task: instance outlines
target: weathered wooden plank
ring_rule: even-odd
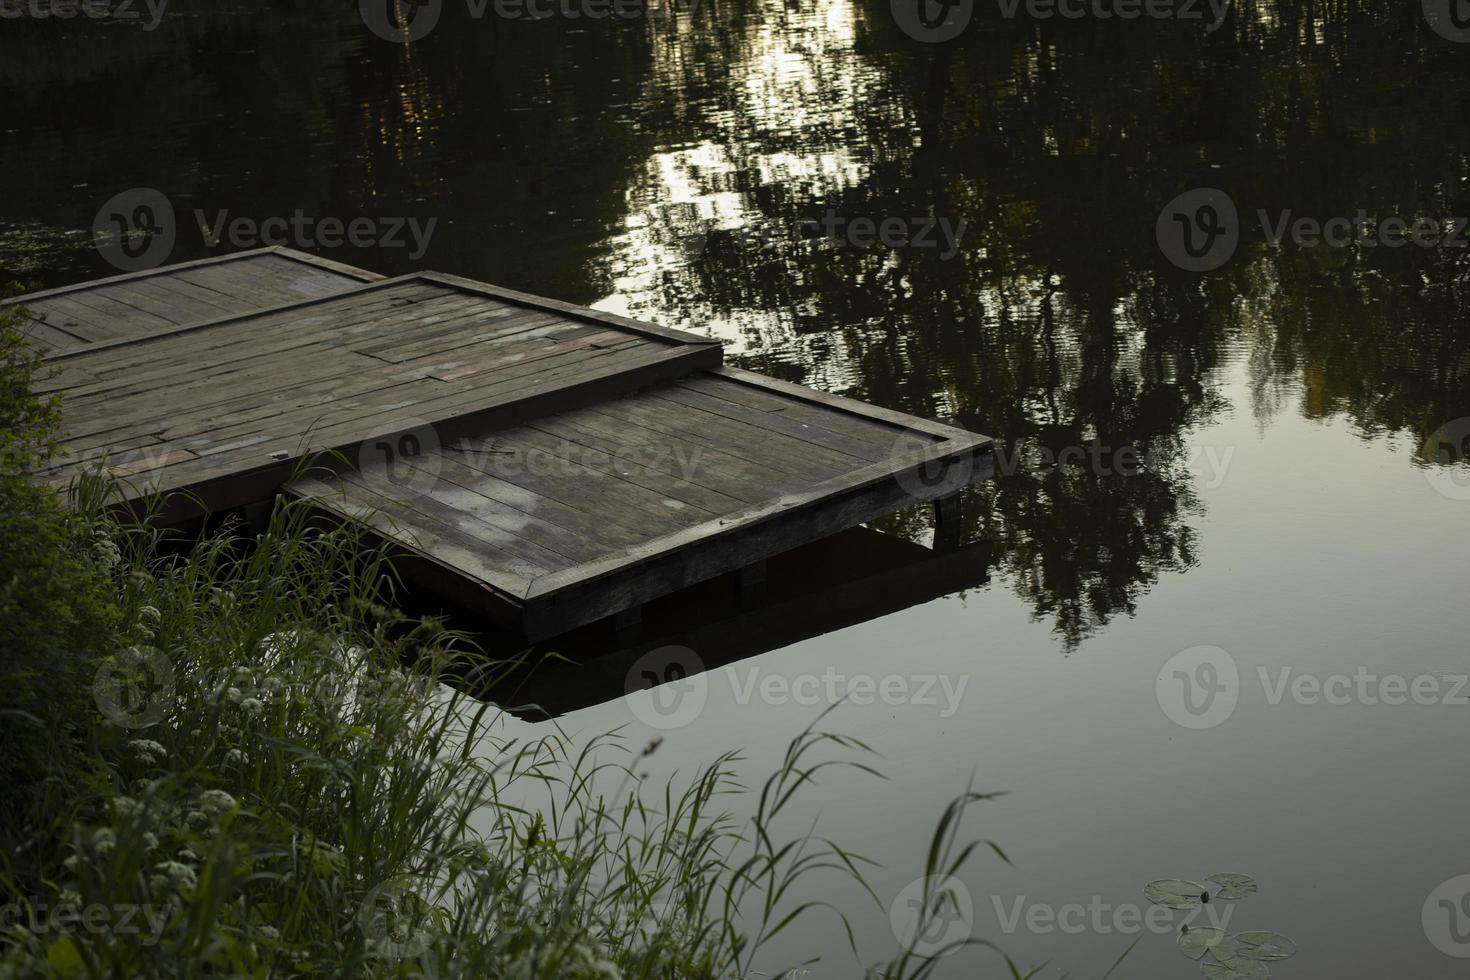
[[[357,520],[395,540],[411,546],[461,571],[473,570],[477,579],[518,596],[523,595],[531,579],[545,573],[545,569],[499,548],[440,519],[435,515],[406,505],[374,487],[358,483],[346,484],[309,476],[293,480],[287,487],[288,492]]]
[[[147,311],[134,305],[121,296],[109,296],[100,289],[73,293],[64,300],[91,309],[109,324],[123,333],[177,325],[167,318]],[[124,287],[110,287],[120,293]]]
[[[559,363],[567,363],[572,354],[631,349],[646,346],[646,342],[609,331],[599,331],[578,336],[562,334],[552,337],[534,337],[516,344],[497,345],[492,341],[485,344],[455,348],[442,354],[402,363],[405,369],[419,364],[429,375],[446,381],[503,379],[511,376],[511,368],[530,367],[532,373],[539,369],[536,363],[552,359]]]
[[[832,432],[888,450],[900,438],[915,431],[912,427],[880,420],[843,409],[830,402],[825,404],[780,393],[770,388],[735,379],[717,372],[695,374],[674,382],[671,387],[687,389],[709,397],[796,420],[819,432]]]
[[[596,409],[603,414],[681,437],[750,461],[772,470],[790,472],[807,480],[820,480],[850,469],[862,461],[857,458],[825,450],[747,425],[691,409],[677,415],[662,411],[635,398],[625,398],[607,402]]]
[[[163,378],[172,375],[171,363],[207,358],[220,364],[233,359],[255,359],[327,340],[338,346],[352,346],[353,338],[365,331],[382,331],[385,317],[393,317],[395,325],[411,314],[405,310],[436,301],[435,295],[374,294],[348,294],[319,307],[324,301],[310,301],[305,312],[297,318],[294,306],[173,329],[56,354],[51,360],[69,359],[94,365],[97,373],[125,375],[130,380],[148,380],[150,367]],[[167,344],[167,354],[160,354],[157,344]]]
[[[273,277],[254,270],[249,262],[238,262],[204,269],[180,271],[176,275],[180,278],[230,297],[245,309],[256,309],[268,307],[285,299],[297,298],[289,295],[286,277],[279,275]]]
[[[739,368],[724,365],[708,373],[712,376],[736,382],[757,389],[784,395],[809,402],[814,405],[833,409],[839,412],[893,425],[897,427],[943,438],[966,440],[974,438],[975,434],[963,429],[893,410],[784,381]]]
[[[86,302],[95,299],[109,300],[131,308],[143,317],[160,319],[175,326],[197,319],[190,310],[174,302],[162,302],[155,292],[150,291],[147,287],[150,280],[136,280],[130,283],[118,284],[76,294],[79,301]]]
[[[356,282],[370,282],[383,279],[382,275],[282,246],[268,246],[261,248],[207,257],[155,268],[124,273],[114,276],[71,284],[0,300],[0,305],[18,304],[30,305],[41,300],[81,291],[91,290],[116,283],[124,283],[156,276],[203,269],[230,263],[243,262],[266,255],[276,255],[312,268],[336,273]]]
[[[381,274],[324,257],[285,246],[276,246],[268,249],[269,253],[279,256],[293,262],[336,273],[345,278],[365,282],[377,281],[387,278]]]
[[[564,319],[536,311],[517,310],[507,307],[489,307],[473,309],[473,299],[465,299],[472,309],[471,314],[455,317],[451,314],[426,319],[415,325],[413,332],[358,348],[384,360],[399,363],[413,359],[431,351],[443,351],[447,342],[465,345],[499,341],[510,341],[520,336],[533,337],[575,326]]]
[[[478,460],[484,473],[545,499],[557,501],[589,516],[593,521],[625,526],[642,536],[700,523],[716,515],[615,477],[603,471],[582,466],[565,456],[540,453],[517,437],[515,429],[497,433],[475,453],[462,454]]]
[[[650,402],[668,402],[670,412],[678,412],[678,405],[691,408],[822,448],[838,451],[854,459],[876,461],[891,453],[894,435],[881,442],[857,438],[834,429],[818,428],[792,415],[752,408],[732,401],[712,397],[701,392],[673,385],[644,393],[644,400]]]
[[[525,541],[567,557],[570,561],[583,562],[619,550],[640,538],[637,532],[616,524],[600,525],[578,510],[528,492],[450,454],[435,454],[434,458],[405,459],[402,465],[419,475],[409,478],[416,489],[410,494],[414,500],[432,508],[448,506]]]
[[[30,339],[37,348],[42,350],[66,347],[83,341],[76,335],[54,326],[39,318],[30,317],[19,326],[19,331]]]
[[[77,333],[89,342],[107,341],[127,335],[127,327],[114,317],[99,312],[93,307],[80,303],[70,295],[51,297],[37,304],[36,308],[49,320],[58,314],[64,318],[63,324],[69,332]]]
[[[506,434],[529,449],[573,459],[578,463],[643,487],[713,515],[740,510],[747,501],[705,487],[693,481],[702,460],[702,454],[649,453],[631,458],[614,454],[602,440],[585,436],[579,439],[554,434],[533,423],[507,430]]]
[[[493,549],[517,556],[523,562],[554,570],[572,567],[595,550],[582,545],[576,553],[567,554],[549,545],[554,540],[565,544],[565,534],[556,529],[544,534],[541,522],[528,522],[525,516],[469,488],[458,486],[449,479],[435,480],[433,494],[426,494],[395,485],[381,469],[370,471],[349,470],[339,474],[339,482],[356,490],[373,490],[380,505],[424,514],[440,524],[452,528],[483,549]],[[417,484],[420,475],[404,473]]]
[[[206,364],[219,367],[262,361],[307,348],[326,349],[352,346],[352,337],[364,331],[385,330],[384,319],[399,307],[374,296],[372,304],[349,303],[314,312],[297,323],[272,317],[247,317],[183,328],[158,335],[139,337],[118,343],[65,351],[47,359],[82,364],[108,380],[106,384],[72,393],[78,399],[104,393],[112,396],[165,384],[178,377],[176,366]]]
[[[89,309],[72,304],[64,304],[57,302],[65,297],[56,297],[28,303],[26,307],[34,317],[69,332],[75,333],[82,340],[91,333],[99,331],[104,333],[108,330],[106,321]]]
[[[425,278],[517,305],[554,311],[573,319],[604,324],[637,335],[672,343],[701,345],[713,342],[709,337],[657,325],[544,297],[537,296],[442,273],[424,273]]]
[[[133,281],[125,286],[108,287],[98,292],[104,295],[113,295],[139,308],[168,320],[176,325],[211,320],[231,315],[237,311],[225,308],[212,302],[199,300],[193,296],[179,291],[188,285],[181,280],[177,280],[178,285],[172,289],[163,283],[164,276]]]
[[[749,503],[768,498],[773,493],[787,492],[806,484],[791,473],[767,468],[702,444],[695,444],[661,431],[650,429],[602,414],[594,407],[537,419],[527,424],[554,436],[604,450],[618,458],[672,474],[679,459],[689,460],[697,458],[704,464],[691,477],[692,482],[703,488]]]
[[[240,313],[237,305],[222,295],[170,274],[160,274],[151,278],[138,280],[138,284],[151,287],[162,293],[186,298],[212,312],[206,317],[201,315],[201,319],[216,319]]]

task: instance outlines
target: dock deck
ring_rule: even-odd
[[[134,321],[46,356],[56,373],[45,386],[62,394],[68,452],[41,475],[60,488],[86,468],[103,466],[128,480],[127,496],[170,494],[167,519],[260,504],[283,492],[338,520],[360,521],[398,548],[411,575],[535,640],[639,608],[647,601],[733,571],[753,576],[765,559],[912,504],[952,498],[962,486],[990,476],[989,438],[722,365],[720,345],[705,338],[433,272],[367,282],[345,275],[329,296],[280,296],[272,307],[191,323],[196,307],[169,307],[165,286],[191,270],[171,267],[126,278],[140,313],[145,307],[140,279],[157,280],[146,311],[159,322]],[[31,309],[56,299],[54,292],[19,299]],[[105,283],[70,290],[88,296],[119,286]],[[255,252],[250,264],[298,261]],[[308,277],[299,289],[328,289],[328,280]]]
[[[509,427],[476,428],[451,445],[425,445],[419,454],[400,453],[393,464],[292,481],[286,489],[346,518],[360,520],[482,590],[478,604],[500,608],[531,640],[554,635],[909,505],[945,497],[980,477],[988,438],[730,368],[718,368]]]

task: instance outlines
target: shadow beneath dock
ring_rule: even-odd
[[[988,543],[955,544],[934,549],[865,527],[857,527],[768,559],[763,577],[730,573],[647,603],[637,626],[620,630],[608,619],[531,646],[487,622],[472,622],[462,614],[450,614],[454,625],[470,631],[493,658],[525,657],[525,663],[488,690],[471,691],[528,720],[544,720],[621,697],[626,693],[630,669],[645,653],[663,647],[683,647],[696,652],[698,663],[707,671],[819,635],[867,622],[934,599],[984,585],[988,580],[992,552]]]

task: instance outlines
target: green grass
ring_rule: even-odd
[[[15,436],[5,458],[2,545],[17,558],[3,598],[7,633],[16,638],[0,670],[0,714],[8,777],[0,794],[6,825],[5,863],[0,866],[0,977],[439,976],[526,978],[729,978],[745,976],[762,947],[805,916],[848,912],[804,897],[801,882],[837,874],[882,905],[862,880],[871,863],[812,832],[783,840],[773,829],[799,815],[803,792],[826,770],[851,769],[876,778],[871,749],[814,721],[764,783],[748,789],[737,781],[738,756],[723,754],[686,782],[650,786],[635,772],[657,745],[627,746],[614,733],[579,747],[555,735],[522,742],[502,734],[498,709],[440,681],[469,676],[480,691],[503,669],[440,622],[410,620],[394,609],[395,578],[390,558],[350,527],[323,528],[299,505],[281,504],[263,534],[246,541],[235,527],[180,547],[145,518],[123,521],[104,506],[116,488],[99,477],[80,481],[68,506],[24,476],[55,448],[55,411],[28,394],[35,360],[4,325],[0,371]],[[971,854],[959,835],[966,809],[986,796],[967,791],[941,817],[923,874],[953,873]],[[871,975],[899,978],[928,976],[936,962],[902,952]],[[853,952],[826,960],[829,970],[858,973]]]

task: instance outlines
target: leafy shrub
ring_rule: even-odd
[[[110,572],[120,557],[110,536],[87,519],[65,510],[56,492],[29,477],[58,452],[59,416],[57,401],[34,396],[31,381],[45,370],[41,359],[20,333],[23,311],[0,308],[0,557],[0,746],[0,853],[15,856],[17,876],[33,877],[52,837],[53,821],[66,805],[64,786],[69,769],[79,763],[75,747],[84,740],[92,713],[89,685],[97,662],[109,649],[118,623]]]

